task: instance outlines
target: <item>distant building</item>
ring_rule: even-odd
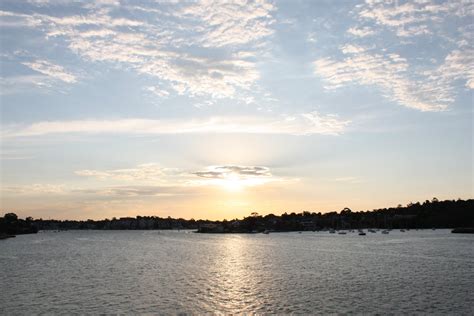
[[[203,233],[220,233],[224,232],[224,228],[222,224],[210,223],[202,223],[204,224],[200,224],[198,228],[198,232]]]

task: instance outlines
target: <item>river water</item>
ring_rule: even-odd
[[[0,241],[0,314],[45,314],[154,313],[243,313],[248,312],[289,314],[363,313],[398,314],[404,313],[457,314],[474,315],[474,235],[451,234],[448,230],[412,230],[407,232],[392,231],[386,236],[378,232],[360,236],[356,233],[341,235],[323,232],[217,235],[198,234],[186,231],[88,231],[44,232]]]

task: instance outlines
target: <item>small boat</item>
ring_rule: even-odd
[[[389,234],[389,231],[388,230],[384,230],[383,229],[382,234]]]
[[[330,232],[328,233],[334,234],[336,231],[334,229],[332,229],[328,231]]]
[[[474,228],[456,228],[452,230],[451,233],[455,233],[468,234],[474,234]]]
[[[358,235],[361,236],[365,236],[366,234],[366,233],[362,231],[363,232],[359,232]]]
[[[339,231],[338,234],[343,235],[348,234],[344,231]]]
[[[368,231],[372,233],[376,233],[377,232],[373,229],[368,229]]]
[[[265,230],[261,233],[265,234],[269,234],[269,230]]]
[[[17,236],[14,235],[6,234],[0,234],[0,240],[9,238],[13,238]]]
[[[405,232],[405,230],[404,229],[400,229],[400,232]]]

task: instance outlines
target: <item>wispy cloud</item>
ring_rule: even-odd
[[[118,186],[104,187],[85,189],[76,189],[71,192],[74,193],[85,194],[94,196],[104,196],[129,198],[138,197],[164,197],[184,195],[193,195],[198,194],[195,189],[187,187],[179,186],[141,185],[135,185],[131,186]]]
[[[373,54],[366,52],[357,53],[347,57],[343,60],[338,61],[331,58],[324,58],[314,61],[315,73],[324,78],[327,83],[327,88],[336,89],[348,84],[353,84],[374,85],[380,87],[393,100],[405,106],[425,111],[443,110],[447,107],[445,103],[447,96],[436,91],[434,95],[428,93],[424,94],[419,89],[413,89],[420,84],[415,81],[410,80],[407,73],[409,65],[405,59],[396,54],[380,55],[382,54]]]
[[[233,45],[241,45],[258,41],[272,34],[271,24],[274,22],[270,14],[275,8],[270,2],[264,1],[251,1],[229,2],[213,1],[199,1],[185,7],[174,15],[182,18],[200,29],[197,31],[202,34],[195,40],[200,44],[206,47],[217,47]]]
[[[439,67],[422,73],[410,72],[410,65],[406,59],[397,54],[380,54],[368,52],[351,47],[344,46],[343,51],[351,55],[341,60],[337,60],[330,58],[322,58],[314,61],[314,70],[316,74],[324,79],[328,89],[336,89],[348,84],[374,85],[378,87],[392,100],[404,106],[424,111],[438,111],[445,110],[455,100],[455,83],[460,80],[464,81],[466,87],[472,89],[474,85],[474,58],[472,49],[467,49],[463,51],[457,50],[450,53]]]
[[[362,27],[358,28],[356,27],[350,27],[347,32],[352,35],[359,37],[364,37],[369,36],[375,34],[375,31],[369,27]]]
[[[62,66],[56,65],[48,61],[44,60],[36,60],[31,62],[23,62],[24,65],[30,68],[35,71],[45,75],[53,79],[62,81],[68,83],[75,83],[77,80],[76,76],[66,71]]]
[[[230,189],[238,189],[245,187],[258,186],[274,182],[284,182],[295,181],[295,179],[284,178],[275,176],[271,173],[269,168],[264,166],[250,166],[228,165],[224,165],[222,166],[208,166],[205,170],[193,172],[192,174],[200,178],[199,180],[191,180],[187,182],[192,185],[196,185],[209,186],[207,185],[224,187]]]
[[[397,35],[402,37],[423,35],[432,33],[429,29],[431,23],[439,23],[450,16],[460,18],[472,16],[474,12],[474,6],[472,2],[468,1],[445,1],[441,3],[437,3],[430,1],[420,1],[401,3],[397,1],[387,2],[389,1],[367,1],[357,7],[357,14],[362,22],[370,21],[375,22],[378,26],[386,27],[395,31]]]
[[[102,180],[107,180],[108,186],[94,185],[90,181],[85,188],[79,186],[44,184],[18,185],[10,186],[6,185],[1,188],[2,193],[13,195],[40,195],[44,194],[55,195],[77,195],[85,194],[100,197],[122,197],[126,198],[143,197],[161,197],[182,195],[183,196],[201,194],[203,189],[207,188],[242,189],[246,187],[259,186],[271,183],[293,182],[299,179],[276,176],[270,172],[270,168],[265,166],[250,166],[232,165],[208,166],[196,171],[192,171],[175,168],[162,167],[156,163],[146,163],[127,168],[102,170],[94,169],[77,170],[73,173],[77,176]]]
[[[176,173],[176,170],[167,168],[160,167],[158,164],[152,163],[145,164],[141,164],[133,168],[120,169],[108,170],[91,170],[87,169],[83,170],[75,171],[75,174],[80,176],[97,178],[103,180],[111,179],[116,180],[126,180],[130,181],[149,180],[159,180],[172,173]]]
[[[273,22],[271,14],[275,7],[267,1],[246,2],[197,1],[199,2],[170,2],[162,3],[158,6],[150,2],[146,2],[140,5],[124,5],[119,7],[108,4],[74,4],[77,14],[60,15],[46,14],[44,10],[29,14],[3,11],[0,16],[5,26],[34,28],[43,33],[44,39],[66,47],[84,60],[92,62],[106,62],[113,66],[129,69],[150,77],[162,83],[166,88],[155,91],[158,97],[166,97],[171,92],[181,95],[198,96],[210,96],[216,98],[245,98],[260,76],[258,71],[254,52],[261,51],[266,39],[273,33],[271,26]],[[58,65],[53,65],[43,61],[24,64],[44,74],[69,83],[75,82],[76,78]],[[137,12],[141,12],[141,20],[133,19]],[[243,51],[250,54],[239,54]]]
[[[42,184],[38,183],[38,184],[23,185],[7,186],[3,186],[0,190],[6,193],[34,195],[39,194],[39,195],[44,194],[60,194],[65,193],[65,185],[46,184]]]
[[[314,62],[314,73],[323,78],[327,89],[336,89],[350,84],[369,85],[379,88],[385,96],[401,105],[423,111],[441,111],[449,108],[459,92],[458,83],[463,83],[466,88],[473,88],[474,66],[473,53],[469,28],[464,27],[454,31],[450,26],[462,20],[471,19],[474,15],[474,6],[471,2],[451,1],[436,3],[429,1],[420,1],[403,3],[382,1],[367,1],[356,6],[353,12],[357,24],[347,29],[350,39],[338,48],[344,54],[339,58],[334,56],[318,58]],[[403,46],[411,43],[418,37],[428,35],[436,39],[436,43],[444,43],[438,51],[445,51],[455,43],[455,48],[447,52],[442,65],[427,61],[420,65],[420,54],[413,55]],[[371,39],[372,47],[366,48],[368,35]],[[393,45],[386,45],[389,40]],[[445,33],[451,30],[451,34]]]
[[[207,168],[207,170],[194,172],[193,174],[199,177],[206,178],[210,178],[219,179],[228,177],[231,175],[236,175],[240,177],[270,177],[271,173],[269,172],[269,168],[261,166],[239,166],[232,165],[228,166],[212,166]]]
[[[3,138],[15,137],[38,136],[52,134],[83,133],[88,134],[114,133],[127,134],[176,134],[199,133],[238,133],[271,134],[308,135],[314,134],[335,135],[343,133],[351,121],[339,119],[336,115],[322,115],[318,111],[290,116],[268,117],[213,117],[206,119],[176,119],[162,120],[140,119],[102,120],[87,120],[44,122],[34,123],[28,126],[5,126],[2,132]]]
[[[53,87],[53,84],[49,78],[40,74],[35,75],[20,75],[5,77],[0,77],[0,94],[5,95],[21,93],[28,91],[33,87],[38,87],[44,89],[48,89]]]

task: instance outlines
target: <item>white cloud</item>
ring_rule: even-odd
[[[45,184],[32,184],[30,185],[3,186],[1,190],[7,193],[36,195],[37,194],[60,194],[65,192],[65,185]]]
[[[223,117],[213,117],[205,119],[192,119],[188,120],[182,119],[159,120],[143,119],[97,120],[58,121],[34,123],[28,126],[5,126],[2,132],[3,138],[29,136],[36,136],[52,134],[79,133],[97,134],[101,133],[142,134],[175,134],[198,133],[239,133],[272,134],[307,135],[315,134],[338,135],[345,131],[350,121],[340,119],[335,115],[323,115],[317,112],[312,112],[292,116],[293,120],[288,120],[287,117]]]
[[[154,163],[141,164],[132,168],[109,170],[79,170],[74,173],[80,176],[97,178],[101,180],[124,181],[130,181],[136,183],[141,183],[147,180],[154,185],[142,185],[113,187],[90,189],[80,189],[75,191],[86,193],[92,193],[102,195],[113,195],[136,196],[151,195],[155,196],[160,195],[171,195],[183,193],[186,189],[189,194],[188,189],[209,186],[214,186],[223,187],[229,189],[240,189],[245,187],[263,185],[272,182],[294,181],[296,179],[277,177],[273,175],[268,167],[262,166],[246,166],[234,165],[208,166],[201,170],[192,172],[187,172],[174,168],[163,168]]]
[[[177,171],[174,169],[163,168],[158,165],[154,163],[148,163],[146,164],[141,164],[133,168],[120,169],[108,170],[90,170],[88,169],[75,171],[75,174],[80,176],[97,178],[101,180],[113,179],[116,180],[137,181],[142,180],[152,180],[154,181],[162,179],[166,176],[171,173],[175,173]]]
[[[160,97],[164,98],[169,96],[169,92],[160,88],[161,87],[155,86],[148,86],[150,87],[145,87],[144,89],[149,92]]]
[[[150,197],[186,196],[199,194],[207,187],[215,187],[232,190],[238,190],[248,187],[259,186],[271,183],[285,183],[297,181],[299,179],[273,176],[268,167],[260,166],[244,166],[230,165],[205,167],[201,171],[187,172],[174,168],[163,168],[154,162],[147,164],[141,164],[131,168],[108,170],[84,170],[74,171],[77,176],[90,177],[108,181],[111,185],[105,186],[88,186],[87,188],[63,185],[42,184],[3,186],[0,190],[6,194],[15,195],[30,195],[59,194],[69,196],[85,194],[99,197],[118,196],[126,198]]]
[[[380,26],[393,30],[399,37],[407,37],[431,34],[429,26],[433,24],[439,24],[450,17],[462,18],[472,16],[474,12],[474,4],[470,1],[445,1],[441,3],[437,3],[430,1],[418,1],[408,2],[401,4],[397,1],[390,2],[386,1],[366,1],[364,4],[358,5],[356,11],[361,21],[365,22],[369,21],[374,22]],[[354,27],[352,34],[357,35]]]
[[[455,81],[464,79],[466,87],[471,88],[474,76],[474,60],[472,50],[455,50],[446,57],[445,61],[439,68],[419,73],[412,71],[407,60],[397,54],[379,54],[366,52],[357,49],[353,49],[351,45],[347,45],[342,48],[343,52],[352,54],[342,60],[337,60],[330,58],[321,58],[314,62],[314,70],[316,74],[324,79],[328,89],[336,89],[349,84],[357,84],[377,86],[386,94],[388,98],[404,106],[424,111],[436,111],[445,110],[455,100]]]
[[[307,37],[307,41],[311,43],[316,43],[317,41],[317,37],[315,33],[313,32],[312,32],[308,34]]]
[[[77,81],[76,76],[66,71],[62,66],[56,65],[48,61],[44,60],[36,60],[32,62],[23,62],[24,65],[30,68],[35,71],[43,74],[56,80],[59,80],[68,83],[74,83]]]
[[[441,3],[434,3],[430,1],[417,1],[404,3],[381,1],[367,1],[356,6],[353,12],[358,24],[349,28],[347,32],[355,36],[339,47],[345,56],[339,59],[335,57],[321,58],[314,61],[314,73],[323,78],[327,89],[336,89],[349,84],[371,85],[377,87],[390,99],[404,106],[424,111],[438,111],[446,109],[455,101],[458,82],[462,82],[467,88],[473,88],[473,69],[474,65],[472,45],[472,27],[467,26],[459,27],[455,33],[451,34],[446,33],[457,23],[464,23],[474,15],[474,2],[448,1]],[[420,43],[416,56],[403,45],[416,43],[414,39],[422,35],[429,35],[432,39],[429,43],[430,47],[435,43],[441,45],[428,53],[425,62],[423,62],[424,52]],[[442,66],[437,66],[430,57],[435,52],[447,51]],[[374,35],[370,40],[375,44],[369,50],[359,44],[368,42],[362,37]],[[377,33],[384,37],[376,37]]]
[[[437,83],[437,88],[446,88],[454,81],[461,80],[465,82],[465,88],[474,89],[474,48],[466,48],[461,50],[455,50],[446,56],[444,63],[433,73],[431,74],[430,79]]]
[[[51,88],[53,85],[51,81],[46,76],[38,74],[39,75],[22,75],[6,77],[0,77],[0,95],[6,95],[11,94],[22,93],[26,90],[31,88],[32,86],[36,86],[42,88]]]
[[[134,185],[132,186],[119,186],[103,187],[88,189],[75,189],[72,193],[86,194],[90,195],[112,197],[132,198],[137,197],[165,197],[185,195],[190,195],[197,194],[197,192],[191,188],[187,188],[182,186],[171,186],[149,185],[150,186],[142,185]]]
[[[114,9],[115,1],[107,2],[99,5],[76,4],[80,10],[81,14],[56,16],[42,13],[22,14],[4,11],[1,16],[6,23],[16,23],[26,27],[33,27],[38,31],[42,31],[45,38],[56,43],[63,43],[69,49],[84,59],[93,62],[106,62],[117,67],[129,69],[153,78],[163,85],[167,85],[166,91],[193,96],[210,96],[216,98],[247,98],[245,94],[252,91],[259,77],[254,53],[263,49],[266,39],[273,33],[271,12],[275,9],[268,1],[246,1],[232,2],[210,1],[162,3],[158,6],[148,2],[144,7],[124,5],[120,10]],[[74,82],[76,77],[42,62],[27,64],[36,70],[66,82]],[[145,13],[140,20],[130,18],[138,8]]]
[[[200,1],[185,7],[175,15],[187,22],[193,24],[199,28],[198,31],[203,35],[196,38],[197,42],[206,47],[218,47],[232,45],[240,45],[258,41],[272,34],[273,32],[270,26],[274,22],[270,14],[275,9],[273,5],[266,1],[239,1],[225,2],[212,0],[210,1]]]
[[[369,27],[360,27],[362,28],[350,27],[347,32],[352,35],[359,37],[364,37],[372,35],[375,33],[374,30]]]
[[[357,45],[347,44],[341,47],[341,51],[345,54],[352,54],[364,52],[366,49],[362,47]]]

